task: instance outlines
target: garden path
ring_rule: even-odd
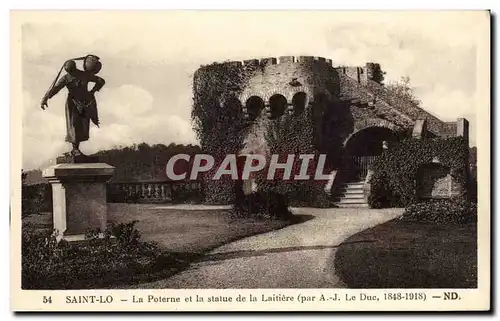
[[[337,248],[345,239],[354,234],[397,217],[403,213],[403,209],[340,209],[292,208],[293,214],[314,215],[313,219],[278,230],[245,238],[222,246],[208,253],[199,261],[193,264],[190,268],[167,279],[147,284],[141,284],[139,288],[339,288],[344,286],[334,271],[334,258]]]

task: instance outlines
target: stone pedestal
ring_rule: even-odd
[[[107,220],[106,182],[111,179],[114,173],[114,167],[104,163],[66,163],[54,165],[48,168],[43,171],[43,177],[47,178],[52,186],[53,200],[53,223],[54,227],[58,232],[58,240],[64,239],[70,241],[79,241],[85,239],[85,233],[90,229],[98,229],[102,232],[106,230]]]
[[[99,157],[93,156],[82,155],[84,154],[76,156],[70,155],[64,155],[56,158],[56,164],[69,163],[99,163]]]

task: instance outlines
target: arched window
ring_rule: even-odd
[[[295,94],[292,99],[293,110],[295,115],[299,115],[303,113],[305,109],[307,101],[307,95],[303,92],[299,92]]]
[[[274,119],[278,118],[283,115],[287,107],[287,101],[285,97],[279,94],[278,94],[271,96],[269,100],[270,108],[270,119]]]
[[[260,114],[264,107],[264,102],[261,97],[255,96],[251,96],[246,102],[247,113],[248,115],[250,120],[255,120]]]
[[[223,106],[224,108],[232,110],[240,110],[242,106],[241,102],[240,101],[237,97],[233,96],[231,96],[225,100]]]
[[[221,112],[225,113],[228,119],[235,120],[241,117],[241,111],[243,106],[238,98],[234,96],[230,96],[232,97],[227,98],[224,103]]]

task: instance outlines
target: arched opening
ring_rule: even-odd
[[[303,92],[299,92],[295,94],[292,99],[293,111],[295,115],[299,115],[303,113],[305,109],[307,101],[307,95]]]
[[[447,198],[451,197],[451,189],[452,179],[450,173],[450,168],[438,163],[428,163],[420,166],[417,172],[416,179],[417,195],[419,199],[440,198]]]
[[[380,156],[385,148],[390,148],[391,144],[396,140],[396,135],[392,130],[384,127],[368,127],[357,132],[350,137],[345,144],[345,154],[352,156]]]
[[[246,103],[247,113],[250,120],[254,120],[259,116],[261,112],[264,108],[264,103],[263,99],[257,96],[253,96],[247,99]]]
[[[224,102],[223,106],[223,110],[220,111],[224,113],[228,116],[228,118],[232,120],[237,120],[240,116],[241,118],[241,113],[242,105],[240,101],[237,97],[233,96],[231,96]]]
[[[238,97],[234,96],[229,96],[224,102],[223,107],[227,109],[235,110],[239,110],[242,106],[242,105]]]
[[[368,127],[353,134],[345,143],[344,152],[343,166],[347,171],[352,180],[364,180],[370,168],[377,156],[381,155],[384,150],[390,148],[393,142],[397,140],[395,133],[390,129],[383,127]]]
[[[276,95],[271,96],[269,100],[270,108],[270,119],[275,119],[281,117],[284,113],[286,109],[288,104],[286,98],[283,96],[279,94],[274,94]]]

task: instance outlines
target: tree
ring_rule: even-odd
[[[390,95],[398,99],[404,100],[412,103],[417,106],[421,106],[421,101],[414,95],[412,87],[410,83],[411,82],[410,77],[402,77],[399,81],[389,83],[385,86]]]
[[[21,170],[21,177],[22,183],[23,185],[26,183],[27,175],[29,175],[25,172],[23,171],[25,170]]]

